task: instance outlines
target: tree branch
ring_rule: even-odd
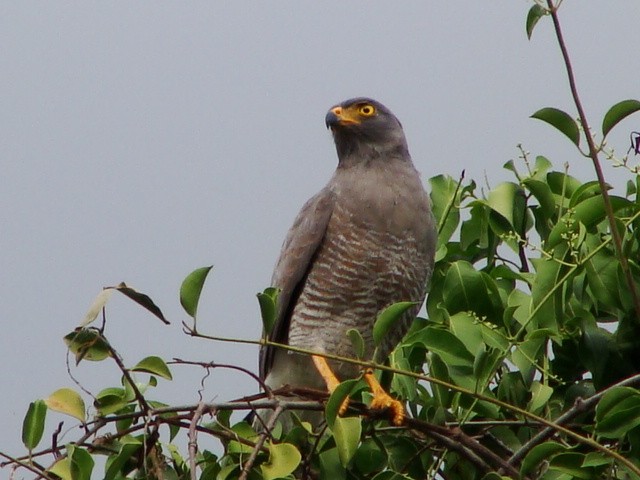
[[[640,384],[640,373],[617,383],[597,393],[586,399],[577,398],[573,406],[553,422],[557,425],[565,425],[581,413],[588,411],[595,407],[602,397],[612,389],[624,386],[631,386]],[[533,437],[509,458],[507,462],[511,465],[518,465],[532,449],[552,436],[556,431],[553,427],[548,426]]]

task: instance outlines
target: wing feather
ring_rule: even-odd
[[[270,285],[281,290],[278,297],[276,321],[272,330],[268,336],[269,340],[279,343],[287,343],[291,314],[301,290],[304,281],[312,265],[315,254],[322,243],[330,219],[334,209],[335,195],[329,188],[325,188],[306,202],[298,214],[284,241],[279,258],[276,264]],[[265,379],[272,366],[275,351],[275,347],[263,346],[260,351],[259,360],[260,378]]]

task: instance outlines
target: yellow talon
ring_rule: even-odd
[[[316,368],[324,380],[330,393],[333,393],[340,383],[339,379],[335,375],[328,364],[326,358],[314,355],[311,355]],[[343,400],[340,406],[338,413],[341,416],[345,414],[349,405],[349,399],[348,397]]]
[[[375,377],[371,369],[367,369],[364,374],[364,378],[370,388],[373,395],[370,408],[374,410],[389,410],[392,423],[398,427],[404,423],[405,415],[405,410],[403,404],[399,401],[393,398],[384,390]]]
[[[404,423],[405,415],[405,408],[401,402],[393,398],[384,390],[375,377],[371,369],[367,369],[364,374],[364,378],[371,390],[373,397],[370,408],[373,410],[389,410],[392,424],[399,426]],[[340,383],[339,379],[335,375],[329,366],[327,360],[323,357],[312,355],[313,362],[316,368],[324,380],[330,393],[334,391]],[[338,413],[341,416],[345,414],[349,405],[349,398],[345,398],[340,406]]]

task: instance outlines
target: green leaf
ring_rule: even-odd
[[[213,266],[199,268],[191,272],[183,281],[180,290],[180,301],[183,308],[190,317],[194,318],[196,317],[199,300],[206,278]]]
[[[514,229],[518,234],[523,234],[524,219],[524,215],[526,204],[526,196],[521,186],[511,182],[503,182],[490,191],[488,195],[487,203],[490,208],[506,219],[510,227],[498,233],[507,233]]]
[[[381,470],[385,467],[387,460],[387,455],[373,439],[369,438],[362,442],[362,445],[357,450],[354,457],[354,463],[357,469],[362,473],[366,475]]]
[[[74,445],[68,445],[67,448],[68,454],[71,461],[70,465],[70,469],[73,480],[91,480],[91,475],[94,465],[94,461],[90,453],[84,449]]]
[[[537,338],[529,338],[522,343],[518,345],[516,349],[512,352],[511,357],[512,362],[518,367],[523,378],[528,382],[533,374],[536,366],[538,357],[545,343],[545,338]]]
[[[94,404],[100,414],[104,416],[121,410],[134,399],[132,398],[127,398],[127,395],[124,389],[120,388],[111,387],[103,390],[97,394]]]
[[[378,316],[373,327],[373,337],[375,345],[378,346],[394,325],[409,309],[417,305],[417,302],[399,302],[389,306],[382,311]]]
[[[251,440],[255,440],[256,434],[252,427],[248,423],[244,422],[240,422],[232,426],[231,431],[238,437],[244,439]],[[240,453],[244,454],[252,452],[252,447],[243,443],[234,440],[229,443],[227,448],[230,453]]]
[[[621,307],[619,292],[624,290],[626,286],[619,283],[618,273],[620,269],[620,263],[615,256],[605,251],[602,251],[589,259],[584,263],[586,271],[589,289],[598,302],[607,307],[617,308]],[[596,248],[600,239],[594,236],[590,236],[585,243],[591,247]]]
[[[551,189],[547,183],[530,178],[523,180],[523,184],[528,188],[538,202],[545,218],[548,219],[552,218],[555,214],[556,206],[555,200]]]
[[[257,296],[260,308],[261,316],[263,324],[263,328],[266,335],[270,334],[275,324],[277,311],[277,298],[279,294],[279,289],[272,287],[267,287],[262,293],[258,293]]]
[[[565,453],[561,453],[555,456],[549,463],[549,469],[561,472],[571,478],[575,478],[587,480],[593,479],[594,475],[592,469],[583,467],[585,455],[575,452],[567,452]]]
[[[349,379],[339,384],[331,394],[325,408],[325,414],[327,423],[331,429],[335,421],[338,417],[338,413],[343,401],[350,395],[353,390],[354,386],[358,383],[358,379]]]
[[[172,376],[170,371],[167,365],[162,358],[155,356],[149,356],[140,361],[137,365],[130,369],[133,371],[145,372],[159,376],[168,380],[172,380]]]
[[[111,356],[111,352],[109,344],[99,331],[92,328],[79,328],[64,337],[63,340],[67,347],[75,356],[76,364],[83,360],[96,361],[101,361]]]
[[[22,434],[22,440],[25,446],[28,450],[32,450],[38,445],[41,440],[43,435],[47,409],[46,403],[42,400],[36,400],[35,402],[31,402],[26,415],[23,421]]]
[[[494,350],[490,351],[484,349],[480,349],[475,357],[473,369],[473,374],[476,381],[476,391],[482,391],[489,382],[495,373],[495,367],[497,363],[502,360],[502,354],[499,352]]]
[[[527,454],[522,463],[520,472],[523,476],[531,474],[541,461],[549,459],[560,452],[566,451],[565,447],[558,443],[549,441],[536,446]]]
[[[85,406],[84,402],[78,393],[71,389],[67,388],[62,388],[52,393],[48,398],[44,400],[47,406],[52,410],[69,415],[76,418],[82,422],[86,420]]]
[[[526,31],[529,41],[533,32],[534,28],[540,19],[546,14],[546,10],[541,6],[535,3],[530,9],[527,15],[526,22]]]
[[[628,99],[620,102],[612,106],[605,115],[603,120],[602,127],[603,137],[606,137],[610,130],[618,123],[628,116],[640,110],[640,101],[633,99]]]
[[[604,202],[602,195],[596,195],[584,199],[569,212],[563,216],[550,233],[546,243],[548,248],[552,248],[565,239],[570,232],[578,232],[579,224],[583,224],[587,229],[603,221],[606,217]],[[630,206],[631,202],[625,198],[613,195],[609,196],[612,208],[614,213],[623,208]]]
[[[539,119],[549,124],[554,127],[569,138],[576,146],[579,146],[580,134],[578,126],[574,119],[564,111],[551,107],[547,107],[542,109],[541,109],[531,115],[531,118]]]
[[[586,455],[581,467],[599,467],[612,464],[613,460],[612,458],[607,456],[600,452],[591,452]]]
[[[538,329],[551,329],[554,333],[558,331],[559,325],[562,321],[564,311],[566,304],[564,296],[566,292],[563,288],[554,288],[560,280],[565,270],[561,264],[551,259],[536,259],[532,262],[536,270],[536,274],[531,289],[531,310],[538,309],[533,317],[527,314],[525,321],[528,321],[527,326],[527,330],[532,331]],[[556,248],[559,258],[563,258],[564,254],[568,249],[566,245],[560,245]]]
[[[553,393],[553,389],[547,385],[542,384],[538,381],[534,381],[531,386],[531,393],[532,397],[527,408],[527,410],[533,413],[537,413],[547,406],[550,399]]]
[[[332,428],[333,433],[337,448],[341,464],[346,468],[356,452],[359,444],[362,430],[361,419],[358,417],[349,417],[345,418],[337,417]]]
[[[136,438],[128,436],[121,440],[122,444],[117,455],[110,457],[105,467],[105,471],[104,480],[111,480],[123,478],[122,471],[129,462],[133,460],[135,461],[135,456],[139,450],[143,448],[142,442]]]
[[[143,307],[167,325],[171,323],[164,317],[162,312],[149,296],[136,290],[122,282],[117,287],[112,287]]]
[[[373,476],[373,480],[413,480],[409,477],[400,473],[392,471],[385,471],[378,474],[374,477]]]
[[[461,194],[461,189],[458,181],[447,175],[439,175],[429,179],[430,192],[430,196],[432,204],[432,211],[439,227],[437,243],[440,246],[445,245],[454,233],[459,223],[460,218],[459,205]]]
[[[489,472],[480,480],[509,480],[512,478],[507,476],[502,476],[495,472]]]
[[[499,306],[499,295],[495,286],[495,281],[485,274],[476,270],[468,261],[460,260],[452,264],[446,273],[443,286],[443,302],[450,315],[463,311],[472,311],[482,317],[494,317]]]
[[[474,316],[466,312],[458,312],[449,318],[451,332],[464,344],[469,353],[474,354],[479,350],[484,348],[484,343],[480,324]]]
[[[358,330],[354,329],[348,329],[347,334],[353,347],[355,358],[360,359],[364,358],[365,347],[364,340],[362,336]]]
[[[564,198],[571,198],[575,192],[582,184],[579,180],[563,172],[556,172],[555,171],[547,173],[547,183],[554,194],[559,196],[564,194]]]
[[[455,366],[472,367],[474,363],[474,356],[466,348],[463,343],[450,332],[439,328],[431,327],[427,327],[409,336],[405,341],[406,346],[417,343],[422,344],[428,350],[439,355],[446,364],[450,366]]]
[[[269,444],[269,461],[260,465],[264,480],[272,480],[288,476],[297,468],[301,461],[301,455],[297,448],[293,445],[288,443],[283,443],[279,444]]]
[[[341,465],[338,453],[337,448],[330,448],[320,453],[319,457],[320,463],[320,478],[324,479],[339,480],[346,480],[346,469]]]
[[[621,438],[630,430],[640,425],[640,393],[635,389],[628,387],[617,387],[607,392],[602,398],[596,408],[596,432],[600,435],[607,438]]]

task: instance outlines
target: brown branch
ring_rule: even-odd
[[[273,398],[273,394],[271,388],[257,375],[248,369],[238,366],[230,364],[222,364],[214,362],[202,362],[183,360],[175,357],[172,362],[166,362],[169,364],[195,365],[205,368],[224,368],[239,371],[249,376],[259,384],[260,388],[266,392],[269,398]]]
[[[53,480],[53,478],[47,475],[46,471],[40,467],[40,470],[29,463],[27,463],[22,460],[18,458],[12,457],[0,451],[0,455],[8,460],[8,462],[4,462],[0,465],[3,467],[9,465],[14,465],[14,468],[22,467],[28,470],[37,475],[37,479],[43,478],[47,480]]]
[[[217,430],[215,431],[199,425],[195,427],[198,432],[205,433],[222,440],[234,441],[252,448],[255,447],[255,443],[224,430]],[[177,426],[177,427],[187,429],[190,427],[191,423],[188,423],[182,419],[176,418],[172,418],[162,419],[165,424]],[[262,450],[266,452],[268,450],[264,449]]]
[[[433,424],[412,418],[408,418],[405,423],[412,429],[423,433],[431,437],[439,443],[450,450],[456,451],[475,465],[485,473],[501,468],[510,476],[514,478],[519,478],[519,473],[513,466],[477,441],[467,435],[459,427],[451,428]]]
[[[586,399],[579,398],[574,402],[574,406],[554,421],[554,425],[562,425],[566,424],[582,413],[593,409],[603,396],[611,390],[615,388],[640,384],[640,374],[638,374],[610,386]],[[550,438],[557,430],[548,426],[542,430],[532,438],[509,458],[507,462],[511,465],[518,465],[526,455],[536,446]]]
[[[616,221],[606,183],[598,155],[598,150],[592,137],[590,128],[578,92],[571,62],[562,32],[557,12],[558,6],[554,5],[553,0],[546,0],[553,23],[555,32],[565,65],[571,93],[578,112],[579,117],[586,139],[589,151],[588,156],[592,161],[598,180],[613,241],[633,302],[636,315],[636,322],[640,322],[640,298],[636,290],[634,280],[625,255],[623,251],[621,238],[617,228]]]
[[[135,397],[144,413],[146,414],[151,408],[137,386],[130,374],[128,370],[125,366],[117,351],[107,342],[106,342],[112,357],[123,374],[124,377],[131,387],[134,393]]]
[[[197,432],[196,427],[203,413],[205,403],[200,402],[192,417],[188,433],[188,445],[190,468],[191,480],[197,480],[196,467],[196,457],[198,449],[197,438]]]
[[[278,405],[273,412],[265,430],[261,434],[247,461],[243,466],[242,471],[238,479],[239,480],[246,480],[251,469],[258,455],[275,424],[278,418],[285,409],[280,405]]]

